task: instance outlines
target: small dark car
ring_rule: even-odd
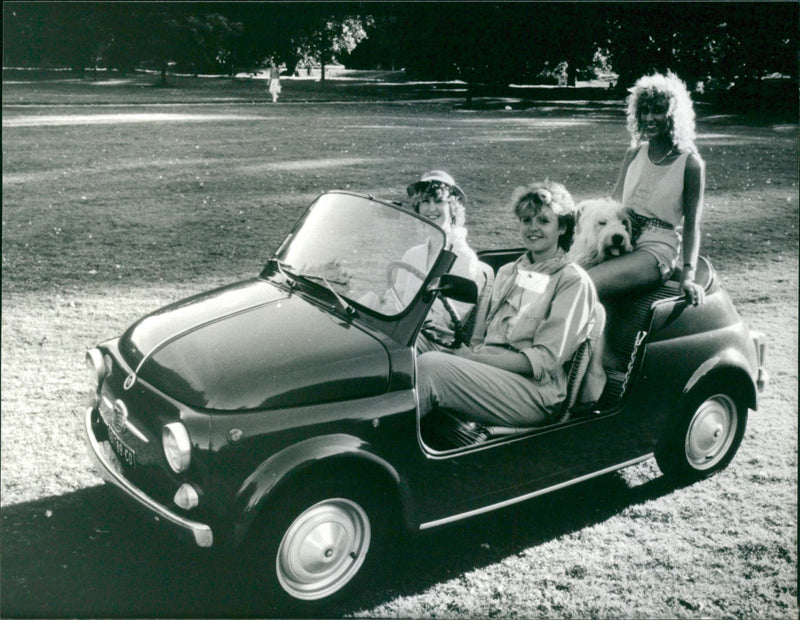
[[[655,457],[662,471],[684,483],[710,475],[730,463],[743,437],[747,417],[766,381],[764,337],[747,330],[706,259],[699,262],[698,279],[706,289],[706,304],[694,308],[679,294],[678,279],[614,308],[605,330],[607,386],[599,402],[566,407],[558,423],[538,428],[488,429],[461,421],[453,412],[434,411],[420,423],[415,386],[415,342],[436,295],[476,302],[475,285],[447,273],[454,260],[439,226],[395,204],[348,192],[328,192],[310,206],[258,277],[185,299],[145,316],[121,334],[86,353],[93,386],[84,424],[90,450],[103,477],[152,517],[201,547],[229,549],[244,544],[280,595],[291,601],[316,602],[350,589],[398,529],[417,532],[497,509]],[[439,255],[426,273],[417,273],[418,291],[408,303],[388,315],[380,303],[399,277],[416,271],[400,259],[411,246],[428,243]],[[522,253],[520,249],[481,252],[488,281],[472,313],[484,312],[494,271]],[[468,341],[470,325],[481,317],[465,317],[459,338]],[[580,371],[572,372],[570,394],[580,387]]]

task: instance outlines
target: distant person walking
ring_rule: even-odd
[[[279,70],[273,61],[270,62],[270,71],[268,88],[272,98],[272,102],[276,103],[281,92],[280,78],[280,74]]]

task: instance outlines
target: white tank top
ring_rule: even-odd
[[[623,190],[623,205],[643,216],[663,220],[677,228],[682,224],[683,212],[684,172],[689,153],[683,151],[675,161],[668,165],[660,166],[653,164],[648,155],[649,144],[645,142],[641,146],[637,154],[627,169]]]

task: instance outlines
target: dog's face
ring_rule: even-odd
[[[622,205],[609,199],[595,199],[583,201],[578,206],[578,218],[575,245],[581,248],[583,263],[596,264],[607,259],[619,256],[632,251],[631,234],[631,223]]]

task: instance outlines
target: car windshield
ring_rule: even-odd
[[[353,302],[385,315],[394,315],[403,311],[417,294],[425,276],[443,248],[445,235],[439,228],[407,211],[366,197],[345,193],[325,193],[315,201],[275,254],[278,269],[290,277],[310,280],[330,289],[343,301]]]

